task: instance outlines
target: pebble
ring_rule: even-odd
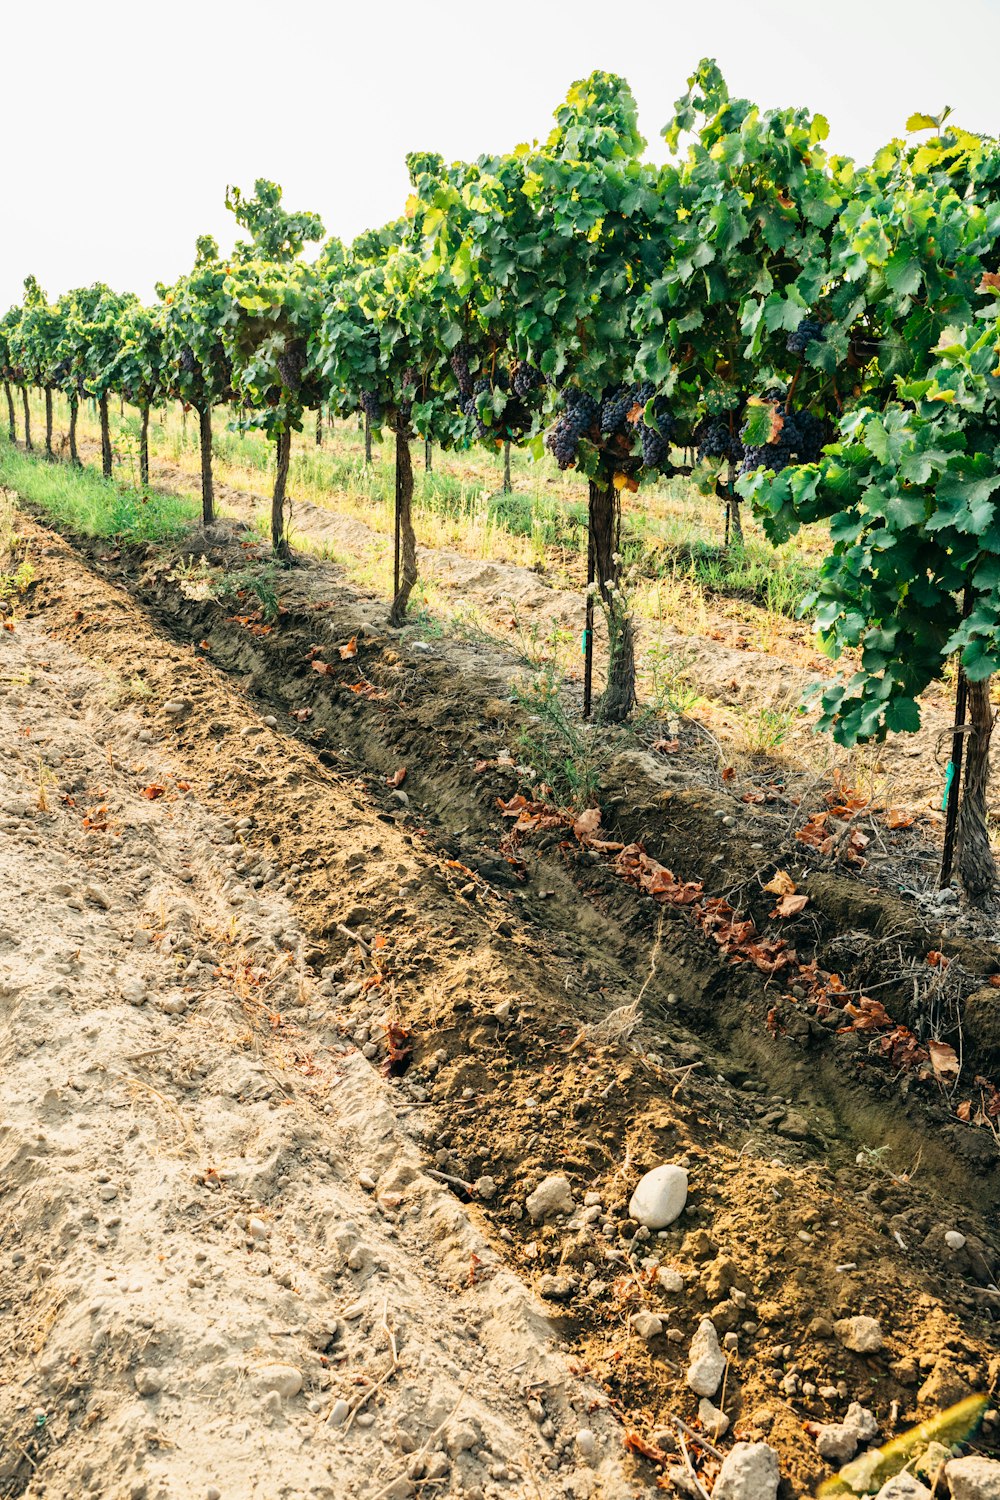
[[[177,699],[173,700],[168,700],[163,706],[163,711],[168,715],[172,717],[177,717],[183,714],[189,709],[190,705],[188,701],[183,699]]]
[[[269,1233],[267,1225],[258,1217],[252,1216],[248,1219],[247,1228],[251,1237],[257,1240],[267,1240]]]
[[[952,1230],[945,1233],[944,1237],[944,1241],[948,1248],[954,1251],[964,1248],[967,1242],[966,1237],[961,1232]]]
[[[699,1403],[698,1413],[699,1421],[710,1440],[716,1442],[728,1429],[730,1425],[730,1419],[723,1410],[715,1406],[708,1398],[702,1397]]]
[[[657,1271],[656,1276],[657,1282],[663,1291],[674,1294],[683,1292],[685,1285],[683,1277],[680,1272],[671,1267],[661,1266]]]
[[[699,1395],[709,1397],[715,1396],[726,1368],[726,1360],[721,1350],[716,1329],[710,1319],[703,1317],[691,1343],[689,1354],[689,1366],[686,1377],[688,1385]]]
[[[86,899],[104,910],[110,910],[112,903],[111,898],[105,889],[99,885],[92,883],[85,886],[84,893]]]
[[[564,1175],[554,1175],[544,1179],[526,1199],[525,1205],[532,1220],[537,1222],[551,1215],[559,1213],[566,1214],[572,1213],[575,1205],[570,1184]]]
[[[580,1456],[586,1459],[593,1457],[596,1451],[596,1439],[593,1430],[584,1428],[577,1432],[575,1440],[575,1445]]]
[[[159,1372],[151,1367],[143,1367],[135,1372],[134,1381],[137,1392],[142,1396],[148,1397],[155,1395],[163,1389],[163,1381]]]
[[[280,1398],[287,1399],[293,1397],[301,1391],[303,1386],[303,1374],[297,1367],[287,1364],[276,1363],[259,1367],[252,1374],[252,1383],[257,1393],[276,1393]]]
[[[767,1443],[738,1442],[725,1458],[712,1492],[712,1500],[776,1500],[780,1476],[777,1454]]]
[[[1000,1500],[1000,1462],[978,1455],[971,1455],[950,1461],[944,1471],[950,1487],[951,1500]]]
[[[850,1351],[865,1354],[877,1353],[884,1348],[884,1339],[880,1325],[876,1319],[865,1315],[857,1315],[837,1321],[834,1325],[834,1332],[839,1342]]]
[[[854,1432],[859,1442],[869,1442],[878,1437],[879,1433],[879,1428],[877,1420],[871,1410],[862,1406],[858,1401],[850,1403],[843,1420],[843,1425]]]
[[[855,1456],[858,1445],[858,1435],[845,1424],[824,1424],[818,1427],[815,1437],[817,1451],[827,1462],[840,1466]]]
[[[484,1201],[488,1201],[495,1197],[497,1190],[497,1183],[490,1175],[483,1175],[478,1178],[473,1185],[476,1196]]]
[[[931,1500],[931,1490],[907,1472],[902,1472],[889,1479],[878,1492],[875,1500]]]
[[[365,1169],[358,1173],[358,1183],[361,1188],[369,1192],[373,1192],[376,1190],[377,1182],[373,1173],[369,1170]]]
[[[662,1335],[664,1325],[659,1317],[647,1310],[641,1310],[632,1314],[630,1318],[631,1326],[639,1336],[648,1342]]]
[[[629,1216],[648,1229],[659,1230],[667,1227],[677,1219],[686,1205],[688,1193],[688,1174],[684,1168],[673,1164],[664,1164],[647,1172],[640,1180],[632,1196],[629,1206]]]
[[[337,1428],[341,1427],[346,1420],[350,1410],[348,1402],[342,1398],[338,1398],[334,1403],[330,1410],[327,1420],[328,1425]]]

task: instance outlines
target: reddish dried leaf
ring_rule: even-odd
[[[894,830],[911,827],[915,821],[915,817],[900,810],[890,808],[886,814],[885,821],[888,828]]]
[[[670,1455],[656,1445],[642,1437],[639,1433],[628,1428],[624,1435],[624,1445],[627,1450],[634,1452],[653,1462],[664,1464],[670,1463]]]
[[[601,812],[599,808],[591,808],[586,810],[577,817],[573,824],[573,832],[581,842],[587,841],[597,830],[601,822]]]
[[[981,292],[996,291],[1000,291],[1000,273],[994,272],[985,272],[979,285],[978,290]]]
[[[151,801],[155,800],[164,795],[166,790],[164,786],[157,784],[150,784],[142,789],[142,796]]]
[[[356,636],[352,636],[348,642],[338,647],[338,651],[341,658],[345,660],[352,659],[357,656],[357,640]]]
[[[766,892],[778,896],[789,896],[794,895],[797,889],[795,883],[786,871],[779,869],[762,888]]]
[[[972,1106],[970,1101],[963,1101],[956,1107],[956,1116],[964,1122],[970,1122]]]
[[[311,663],[312,670],[321,675],[332,675],[334,670],[331,664],[318,659],[313,659]]]
[[[943,969],[947,967],[949,963],[948,957],[938,950],[930,950],[927,955],[926,960],[930,967]]]
[[[301,709],[290,711],[290,716],[298,722],[305,722],[313,717],[313,710],[310,708],[301,708]]]
[[[677,739],[661,739],[654,742],[652,746],[652,750],[664,753],[677,753],[680,749],[680,741]]]
[[[407,767],[399,767],[391,776],[386,776],[386,784],[391,787],[395,788],[399,788],[405,780],[407,775]]]
[[[732,767],[725,767],[722,772],[722,780],[727,783],[733,781],[736,775],[735,769]]]

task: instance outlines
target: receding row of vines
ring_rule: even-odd
[[[80,401],[95,400],[101,415],[104,472],[111,473],[108,397],[132,402],[142,414],[141,470],[148,483],[148,411],[175,399],[200,418],[204,522],[213,521],[212,421],[219,408],[235,427],[261,429],[274,440],[273,550],[286,561],[285,500],[291,438],[310,410],[357,414],[396,443],[397,557],[392,622],[402,622],[417,574],[410,445],[415,437],[449,448],[518,444],[576,470],[589,485],[588,694],[595,604],[607,624],[608,670],[597,718],[622,722],[635,706],[635,638],[618,548],[622,495],[678,471],[724,505],[730,546],[741,546],[744,501],[776,545],[809,523],[825,522],[831,542],[814,591],[805,601],[828,653],[852,661],[823,694],[820,723],[844,746],[919,727],[919,696],[957,660],[963,722],[951,758],[965,767],[949,798],[961,876],[969,894],[983,899],[995,885],[986,816],[991,677],[1000,661],[1000,144],[920,114],[865,167],[826,151],[827,121],[802,109],[765,110],[730,95],[715,64],[702,62],[665,129],[667,164],[648,163],[632,94],[623,79],[599,72],[572,87],[545,142],[454,165],[425,152],[407,158],[412,191],[398,220],[345,246],[311,212],[289,213],[275,184],[258,180],[252,198],[231,187],[225,199],[245,235],[225,259],[212,239],[199,239],[193,268],[148,307],[101,284],[68,292],[51,306],[34,278],[0,324],[0,362],[12,440],[23,408],[24,441],[31,446],[29,387],[46,394],[46,451],[52,452],[52,393],[69,398],[71,461]]]

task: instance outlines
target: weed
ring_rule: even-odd
[[[248,595],[256,599],[264,620],[272,622],[278,617],[280,605],[276,587],[276,570],[273,564],[268,563],[238,570],[227,575],[218,587],[216,596],[221,602],[246,599]]]
[[[741,723],[745,752],[752,756],[773,754],[786,742],[792,732],[796,717],[795,710],[764,705],[749,709],[738,710]]]
[[[553,665],[549,662],[528,684],[515,684],[514,691],[517,702],[529,715],[526,727],[521,731],[518,742],[519,755],[552,790],[556,800],[587,807],[594,801],[600,782],[604,759],[594,730],[578,726],[569,716],[563,701],[561,681]]]

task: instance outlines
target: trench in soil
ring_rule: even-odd
[[[801,1492],[825,1472],[800,1424],[832,1417],[819,1396],[792,1399],[780,1384],[789,1367],[814,1372],[813,1388],[841,1379],[885,1412],[897,1401],[900,1426],[920,1412],[913,1374],[949,1357],[973,1389],[995,1376],[996,1243],[986,1220],[998,1197],[997,1150],[991,1133],[958,1126],[934,1085],[906,1090],[857,1036],[843,1037],[787,1000],[780,982],[725,962],[684,916],[637,894],[570,836],[525,840],[511,865],[500,848],[509,829],[496,804],[517,790],[516,772],[477,764],[497,757],[517,729],[501,663],[474,648],[423,655],[379,622],[378,607],[342,587],[317,601],[304,588],[267,634],[235,619],[214,600],[185,598],[174,555],[63,541],[26,523],[43,560],[31,607],[47,628],[94,658],[125,663],[152,686],[149,720],[203,777],[204,796],[255,820],[249,852],[263,849],[286,873],[317,971],[338,965],[349,983],[358,951],[341,928],[389,936],[384,983],[334,1006],[343,1031],[380,1037],[387,1018],[410,1034],[401,1091],[420,1091],[426,1144],[442,1171],[467,1183],[489,1173],[499,1192],[483,1209],[504,1255],[543,1287],[578,1359],[604,1382],[632,1428],[653,1430],[665,1409],[693,1417],[679,1358],[652,1353],[628,1330],[628,1313],[649,1305],[686,1336],[734,1285],[747,1291],[751,1317],[718,1312],[741,1340],[726,1402],[740,1428],[778,1443],[785,1472]],[[771,829],[749,812],[729,828],[732,800],[682,781],[664,783],[650,757],[628,744],[607,765],[601,797],[607,837],[640,838],[660,861],[715,890],[740,890],[757,917],[770,904],[749,879],[777,846]],[[854,977],[869,983],[936,940],[922,913],[843,874],[814,876],[812,925],[799,935],[817,949],[857,928]],[[659,1241],[637,1240],[626,1207],[637,1174],[665,1159],[686,1162],[693,1188],[683,1219]],[[550,1171],[567,1172],[578,1191],[599,1190],[611,1215],[602,1235],[531,1223],[522,1213],[526,1189]],[[829,1342],[829,1321],[861,1311],[882,1318],[898,1368],[849,1354]],[[218,672],[242,690],[250,723],[274,715],[258,759],[214,700]],[[981,1244],[987,1267],[947,1266],[921,1245],[940,1226],[957,1226]],[[332,781],[351,790],[356,823],[323,826],[310,787]],[[641,1267],[653,1252],[680,1268],[690,1283],[682,1303],[664,1302]],[[630,1036],[598,1024],[642,996]],[[963,943],[961,960],[988,973],[994,950]],[[232,566],[237,541],[206,541],[209,560]],[[403,890],[392,872],[416,860],[421,874]],[[385,784],[404,765],[406,805]],[[190,702],[178,722],[162,712],[165,700]],[[354,639],[358,654],[341,662],[336,645]],[[298,749],[290,770],[283,750],[293,735]]]

